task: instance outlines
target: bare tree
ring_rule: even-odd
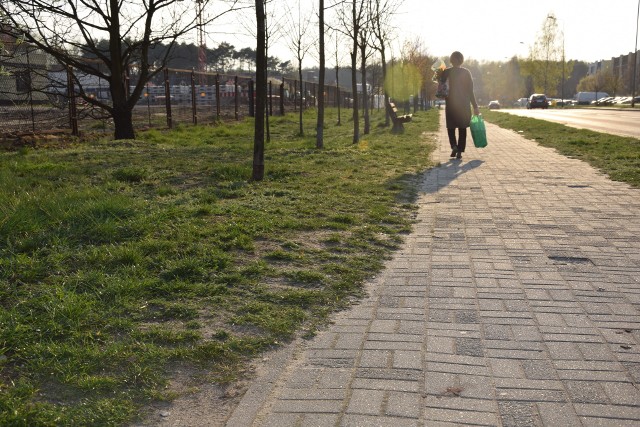
[[[549,88],[557,88],[562,78],[562,48],[561,39],[556,18],[553,14],[549,14],[545,20],[538,38],[530,50],[529,61],[528,63],[530,67],[529,71],[533,78],[536,90],[545,93],[549,93]]]
[[[256,66],[258,71],[256,74],[256,110],[254,126],[254,145],[253,166],[252,179],[258,181],[264,180],[264,162],[265,116],[267,78],[265,73],[260,71],[266,69],[267,62],[266,49],[266,27],[265,23],[266,19],[263,0],[255,0],[256,20],[256,38],[257,42],[256,55]]]
[[[258,67],[255,72],[264,72],[267,80],[267,84],[264,89],[265,91],[266,102],[271,102],[272,100],[268,98],[269,67],[268,65],[270,60],[275,59],[269,57],[269,51],[272,44],[272,40],[281,37],[283,31],[283,24],[286,14],[278,13],[274,13],[273,10],[278,10],[278,6],[270,7],[276,2],[273,0],[263,0],[263,9],[265,13],[265,55],[267,59],[267,64],[262,71]],[[256,30],[253,16],[245,16],[246,19],[242,20],[240,23],[248,35],[249,33],[253,38],[257,38]],[[265,131],[267,143],[271,141],[269,111],[269,107],[265,108]]]
[[[382,80],[385,81],[387,77],[387,71],[386,56],[387,44],[392,38],[392,31],[391,20],[401,4],[399,0],[373,0],[371,11],[372,15],[371,20],[371,30],[373,34],[373,43],[372,47],[379,52],[380,56],[382,71]],[[384,93],[385,109],[385,126],[390,126],[390,118],[388,108],[385,106],[388,105],[389,94],[385,89]]]
[[[357,40],[358,47],[360,54],[361,91],[362,93],[362,107],[364,122],[363,134],[369,134],[370,130],[370,118],[368,104],[369,98],[369,94],[367,82],[367,61],[371,56],[372,52],[368,49],[371,43],[371,30],[370,26],[371,8],[371,0],[366,0],[366,7],[367,17],[360,29]]]
[[[286,26],[288,36],[287,43],[291,51],[295,54],[298,67],[298,73],[300,85],[300,97],[299,126],[299,134],[304,136],[302,99],[305,97],[302,86],[302,63],[305,57],[312,45],[312,40],[310,36],[307,32],[308,24],[312,14],[303,14],[300,0],[297,1],[297,20],[293,19],[294,14],[288,11],[289,20]]]
[[[410,40],[405,43],[402,50],[402,55],[406,73],[408,77],[406,82],[408,92],[406,95],[407,101],[413,96],[415,110],[418,100],[418,95],[423,92],[426,85],[426,79],[422,77],[427,75],[432,71],[430,67],[434,60],[427,54],[427,50],[423,42],[419,37],[412,41]]]
[[[360,77],[361,81],[360,84],[362,95],[362,110],[364,121],[364,128],[362,132],[365,135],[369,134],[371,126],[369,116],[369,90],[367,82],[367,61],[371,56],[372,52],[368,51],[371,32],[369,30],[369,26],[365,23],[360,30],[360,33],[358,37],[358,49],[360,52]]]
[[[354,124],[353,137],[353,143],[356,144],[359,140],[360,136],[359,115],[359,104],[357,84],[358,57],[360,32],[365,23],[366,15],[366,2],[353,0],[344,4],[349,6],[338,11],[338,24],[335,29],[350,39],[351,45],[350,55],[351,61],[351,81],[353,101],[353,120]]]
[[[220,16],[233,10],[238,0],[226,0],[224,8],[198,20],[193,11],[193,4],[176,0],[147,0],[143,2],[134,0],[84,1],[18,0],[5,0],[0,3],[0,12],[6,25],[0,30],[16,38],[20,38],[42,50],[66,67],[72,67],[87,75],[107,81],[111,96],[110,102],[91,97],[83,89],[81,80],[76,77],[74,84],[85,101],[105,111],[113,118],[115,126],[115,139],[135,138],[132,119],[132,112],[148,81],[161,71],[170,56],[173,46],[178,38],[201,25],[205,25]],[[171,46],[157,64],[150,62],[150,50],[163,43]],[[133,69],[138,73],[138,81],[131,91],[125,75]],[[213,10],[204,6],[210,5],[210,0],[202,0],[204,10]],[[104,48],[99,40],[108,40],[108,45]]]

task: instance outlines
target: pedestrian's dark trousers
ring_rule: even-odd
[[[465,151],[466,146],[467,128],[458,128],[459,137],[456,143],[456,128],[448,128],[447,131],[449,140],[452,150],[456,150],[456,151],[461,153]]]

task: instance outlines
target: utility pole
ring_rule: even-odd
[[[204,29],[202,13],[204,0],[196,0],[197,10],[197,20],[198,42],[198,64],[199,80],[201,85],[206,85],[206,79],[204,73],[206,69],[206,49]]]

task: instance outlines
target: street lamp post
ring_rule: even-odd
[[[634,53],[634,65],[633,80],[632,97],[631,104],[632,108],[635,107],[636,85],[637,74],[638,52],[638,45],[637,47],[638,39],[638,24],[640,20],[640,0],[638,2],[636,26],[635,48]]]
[[[562,38],[562,72],[561,93],[561,97],[562,101],[561,106],[563,109],[565,105],[564,93],[565,75],[565,40],[564,29],[564,25],[563,23]]]

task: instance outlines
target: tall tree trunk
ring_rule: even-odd
[[[269,55],[269,45],[270,35],[268,31],[268,27],[266,11],[267,0],[263,0],[265,19],[264,28],[265,26],[265,46],[264,50],[265,60],[264,72],[265,78],[265,85],[264,89],[265,97],[265,127],[266,141],[268,144],[271,140],[270,129],[270,110],[267,106],[272,104],[272,98],[270,97],[268,84],[269,74],[267,63]]]
[[[354,144],[358,143],[359,139],[359,98],[357,88],[357,45],[351,54],[352,82],[353,106],[352,115],[354,124],[353,137],[353,142]]]
[[[335,67],[336,75],[336,92],[337,102],[338,114],[337,125],[340,126],[341,124],[341,101],[340,97],[339,76],[339,72],[338,49],[338,45],[337,36],[336,39],[336,69]]]
[[[359,142],[359,114],[358,103],[357,80],[357,57],[358,47],[357,38],[360,31],[356,13],[356,0],[352,0],[352,19],[353,25],[351,61],[352,88],[353,104],[353,124],[354,128],[353,133],[353,145]]]
[[[387,89],[386,78],[387,78],[386,55],[386,50],[383,43],[380,49],[381,60],[382,68],[382,74],[384,103],[385,105],[384,109],[385,113],[385,127],[388,127],[390,124],[390,117],[388,109],[386,107],[389,101],[389,95]]]
[[[325,75],[325,54],[324,31],[324,0],[319,0],[319,75],[318,98],[317,123],[316,146],[318,148],[323,148],[324,115],[324,109]]]
[[[360,54],[361,63],[362,93],[362,107],[364,118],[364,127],[363,134],[370,134],[370,119],[368,105],[368,93],[366,83],[367,79],[366,64],[366,41],[361,39]]]
[[[257,25],[256,78],[256,108],[254,132],[254,144],[253,167],[252,179],[258,181],[264,180],[264,150],[265,128],[264,126],[266,98],[266,75],[264,71],[266,68],[266,53],[265,48],[266,42],[265,13],[263,0],[255,0]]]
[[[115,132],[114,136],[115,140],[135,139],[135,134],[133,126],[132,113],[131,109],[127,106],[126,102],[120,102],[114,105],[112,114],[114,122]]]
[[[125,74],[126,68],[122,65],[121,61],[116,60],[112,60],[110,64],[111,79],[110,84],[110,91],[112,96],[113,106],[113,116],[115,131],[114,137],[116,140],[125,139],[134,139],[135,135],[132,118],[132,107],[129,106],[127,100],[127,89],[125,85]],[[119,36],[120,26],[120,14],[118,13],[113,15],[114,24],[110,30],[109,51],[111,58],[122,58],[122,47]],[[110,4],[111,10],[116,11],[120,9],[118,2],[115,0],[110,0]]]

